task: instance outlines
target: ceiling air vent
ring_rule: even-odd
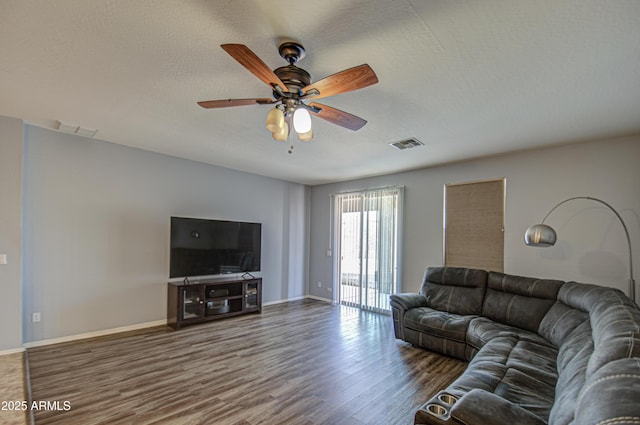
[[[389,145],[393,147],[398,150],[404,150],[421,146],[425,145],[424,144],[415,138],[411,138],[403,140],[389,143]]]
[[[93,129],[81,127],[77,125],[66,123],[58,120],[58,130],[64,132],[68,133],[75,134],[85,137],[93,138],[96,134],[98,130],[97,129]]]

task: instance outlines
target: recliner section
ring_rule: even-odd
[[[426,270],[419,293],[391,295],[391,301],[395,336],[416,346],[470,361],[466,371],[447,388],[443,389],[417,411],[415,417],[415,424],[503,424],[522,423],[564,425],[591,424],[640,424],[640,309],[619,290],[580,283],[516,276],[474,269],[443,267],[431,267]]]

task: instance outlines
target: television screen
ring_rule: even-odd
[[[170,278],[181,277],[188,277],[259,271],[261,266],[261,223],[255,223],[176,217],[171,217],[170,246]]]

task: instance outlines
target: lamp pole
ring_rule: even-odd
[[[535,228],[533,227],[544,225],[544,222],[553,211],[563,204],[573,200],[582,199],[595,201],[605,206],[614,213],[623,227],[626,237],[628,248],[629,276],[628,286],[629,296],[634,303],[636,302],[635,295],[635,282],[633,276],[632,249],[629,233],[626,224],[618,212],[609,204],[601,199],[585,196],[575,196],[562,201],[554,206],[544,217],[540,225],[531,226],[525,235],[525,240],[528,245],[536,245],[536,243],[529,243],[528,241],[534,239],[529,237],[530,235],[530,229]],[[539,244],[543,246],[548,246],[555,243],[555,236],[553,242],[549,244]]]

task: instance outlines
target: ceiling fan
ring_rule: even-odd
[[[237,61],[272,89],[273,98],[230,99],[203,101],[197,103],[204,108],[217,108],[237,106],[276,104],[275,108],[270,111],[267,117],[266,125],[275,140],[287,141],[292,125],[301,141],[309,141],[313,136],[310,113],[329,122],[355,131],[363,127],[367,121],[359,117],[332,107],[312,101],[310,101],[363,88],[377,83],[378,79],[373,70],[366,64],[347,69],[312,83],[310,74],[295,64],[305,56],[305,48],[297,42],[288,41],[279,45],[279,53],[289,64],[272,70],[246,46],[241,44],[222,44],[222,48]]]

